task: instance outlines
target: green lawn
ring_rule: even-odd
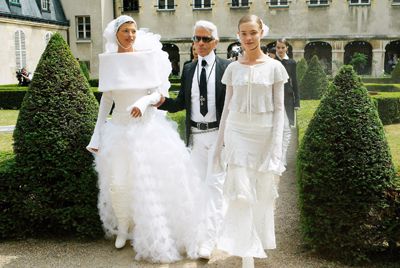
[[[319,104],[319,100],[302,100],[301,103],[301,108],[298,112],[297,116],[298,120],[297,122],[298,126],[299,138],[299,144],[300,144],[309,123],[315,111]],[[393,159],[395,165],[399,170],[400,166],[400,124],[394,124],[385,126],[384,127],[386,135],[391,151]]]
[[[13,125],[17,124],[16,123],[19,111],[20,110],[0,110],[0,126]]]

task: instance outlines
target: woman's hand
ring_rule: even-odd
[[[136,107],[133,107],[130,114],[131,114],[131,116],[135,118],[143,116],[142,115],[142,114],[139,108],[135,106]]]
[[[91,152],[97,153],[98,151],[98,149],[97,148],[87,147],[87,150]]]

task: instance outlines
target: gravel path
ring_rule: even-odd
[[[52,267],[87,267],[106,268],[110,267],[179,268],[209,267],[216,268],[241,268],[241,259],[237,257],[231,257],[220,251],[214,251],[212,259],[208,262],[200,260],[196,261],[186,260],[173,264],[158,265],[134,261],[134,251],[128,246],[120,250],[114,249],[112,241],[103,240],[84,242],[72,240],[66,241],[44,240],[29,239],[22,241],[11,241],[0,243],[0,267],[39,267],[43,268]],[[295,176],[295,155],[297,147],[296,136],[294,132],[288,154],[288,168],[280,180],[279,191],[280,196],[277,201],[276,218],[276,229],[277,249],[268,251],[268,259],[257,259],[255,263],[257,268],[288,268],[292,267],[307,268],[343,268],[348,267],[335,262],[331,262],[316,257],[302,249],[299,228],[299,212],[297,208],[297,196]],[[367,267],[400,267],[400,263],[392,266],[372,265]]]

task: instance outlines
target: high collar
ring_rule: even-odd
[[[214,63],[216,57],[214,51],[212,51],[212,52],[208,54],[208,55],[204,57],[198,56],[198,63],[201,67],[201,63],[203,59],[207,61],[207,65],[210,66]]]
[[[285,52],[285,56],[282,58],[280,58],[278,54],[275,55],[281,60],[289,60],[289,58],[287,54]]]

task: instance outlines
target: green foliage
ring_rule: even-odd
[[[23,232],[7,232],[10,236],[64,234],[93,237],[102,234],[101,225],[97,211],[97,176],[92,166],[93,157],[85,149],[90,139],[96,119],[98,105],[78,64],[61,35],[54,34],[48,44],[37,66],[34,77],[23,101],[14,133],[14,142],[15,162],[12,172],[1,174],[1,178],[6,178],[8,207],[16,216],[19,223],[23,224]],[[0,214],[2,224],[7,214],[3,210]],[[15,228],[6,224],[3,228]]]
[[[307,62],[303,57],[301,60],[297,62],[296,71],[298,84],[299,82],[300,84],[307,70],[308,66]]]
[[[308,67],[300,83],[300,99],[318,99],[322,97],[326,90],[328,85],[328,81],[326,76],[320,63],[317,56],[313,56],[308,65]]]
[[[383,77],[379,78],[373,77],[363,77],[361,78],[363,83],[368,83],[385,84],[391,84],[393,83],[390,77]]]
[[[99,81],[98,79],[92,79],[88,80],[91,87],[98,87]]]
[[[16,90],[6,91],[0,90],[0,109],[19,109],[26,92],[26,90]]]
[[[368,60],[368,56],[362,53],[356,52],[352,57],[349,63],[349,65],[353,66],[353,67],[359,75],[360,74],[361,74],[363,69],[364,69],[367,64]]]
[[[400,60],[396,65],[392,72],[391,77],[392,81],[395,83],[400,83]]]
[[[379,98],[374,100],[376,104],[378,110],[379,116],[383,124],[385,125],[397,123],[400,123],[400,98]]]
[[[389,217],[386,209],[391,204],[386,195],[389,190],[393,188],[395,172],[382,124],[374,105],[351,66],[343,66],[335,78],[328,91],[321,101],[306,131],[299,149],[297,164],[297,173],[300,197],[301,221],[303,236],[307,245],[320,252],[338,257],[350,262],[359,262],[367,259],[371,251],[383,250],[385,243],[393,239],[393,231],[389,229],[393,224],[393,219]]]
[[[81,61],[79,61],[80,68],[84,76],[87,80],[88,81],[90,81],[90,75],[89,70],[85,62]]]
[[[377,84],[373,83],[365,84],[364,82],[364,85],[367,89],[368,91],[383,92],[400,92],[400,85],[396,84]]]

